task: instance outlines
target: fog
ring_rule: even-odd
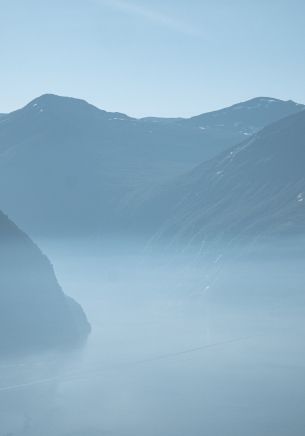
[[[38,243],[53,263],[59,281],[65,292],[82,305],[92,326],[92,332],[85,347],[75,352],[38,354],[0,361],[0,436],[94,436],[103,435],[126,436],[184,436],[211,435],[216,436],[303,435],[305,424],[305,360],[304,339],[305,315],[303,250],[301,242],[287,241],[269,248],[256,246],[252,250],[215,248],[211,251],[204,247],[174,250],[160,246],[150,247],[128,241],[111,242],[57,241],[42,240]]]

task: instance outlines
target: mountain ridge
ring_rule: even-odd
[[[199,165],[187,174],[178,178],[170,184],[163,186],[143,207],[152,217],[152,228],[161,235],[170,237],[179,235],[183,238],[201,241],[208,239],[222,237],[228,239],[245,236],[250,238],[266,235],[293,235],[305,232],[305,211],[304,207],[305,193],[305,180],[303,168],[305,157],[305,110],[269,125],[249,139],[242,142],[210,160]],[[146,219],[144,214],[142,221]]]
[[[45,93],[34,98],[19,108],[16,109],[9,112],[0,113],[0,117],[5,116],[29,107],[36,105],[49,103],[53,101],[62,102],[66,101],[67,102],[81,104],[98,110],[99,111],[109,114],[116,114],[121,115],[129,119],[141,121],[144,120],[162,120],[166,121],[185,120],[192,120],[204,116],[211,115],[223,112],[227,110],[236,109],[234,110],[241,109],[248,104],[248,109],[255,108],[251,104],[264,103],[290,104],[305,108],[305,104],[300,103],[290,99],[286,100],[272,97],[264,96],[253,97],[236,103],[233,103],[227,106],[190,116],[172,116],[164,117],[149,115],[139,117],[131,116],[120,111],[112,111],[103,109],[96,105],[91,103],[83,98],[74,97],[56,94],[54,93]]]
[[[120,214],[126,205],[132,206],[157,186],[172,180],[257,132],[268,123],[288,115],[293,111],[300,112],[304,106],[273,99],[261,107],[261,99],[240,104],[241,110],[224,109],[197,118],[156,121],[147,119],[137,120],[119,113],[107,113],[82,100],[47,94],[35,99],[23,108],[0,118],[0,196],[2,208],[7,211],[14,221],[32,236],[56,235],[116,232],[123,224]]]

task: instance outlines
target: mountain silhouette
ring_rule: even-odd
[[[121,214],[127,205],[132,207],[158,185],[171,180],[254,134],[269,123],[301,110],[303,106],[290,101],[286,102],[265,97],[255,99],[220,110],[187,119],[179,118],[166,119],[153,117],[140,119],[131,118],[123,114],[103,111],[81,100],[47,94],[35,99],[23,108],[0,117],[0,196],[2,208],[10,215],[15,222],[32,235],[65,235],[69,233],[78,235],[115,230],[124,225],[124,218]]]
[[[20,230],[0,211],[0,354],[25,353],[56,348],[63,348],[80,345],[86,338],[90,330],[89,324],[81,307],[75,301],[64,294],[58,283],[51,265],[47,258],[25,233]]]

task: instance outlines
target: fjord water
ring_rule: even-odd
[[[258,249],[245,253],[240,246],[229,252],[220,247],[210,254],[204,246],[200,253],[191,249],[172,252],[160,246],[152,249],[129,241],[92,243],[80,241],[53,241],[40,241],[40,245],[54,264],[59,281],[67,293],[81,303],[92,326],[92,332],[85,349],[64,354],[53,353],[1,361],[0,400],[0,435],[25,436],[91,436],[104,435],[127,436],[179,436],[189,435],[237,436],[265,434],[269,436],[302,435],[305,422],[304,414],[305,390],[304,368],[305,356],[303,342],[305,322],[303,254],[301,241],[287,241],[267,250]]]

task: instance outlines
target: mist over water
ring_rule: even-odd
[[[230,250],[220,247],[212,253],[205,249],[171,251],[161,246],[145,250],[142,244],[128,241],[93,243],[81,241],[44,241],[38,241],[54,265],[58,279],[66,293],[81,303],[93,328],[87,344],[82,350],[64,353],[48,353],[1,361],[0,384],[0,436],[93,436],[104,435],[127,436],[181,436],[190,435],[237,436],[265,434],[269,436],[303,435],[305,400],[305,362],[304,339],[305,316],[303,250],[291,249],[297,245],[288,241],[270,249],[260,248],[246,252],[240,247]]]

